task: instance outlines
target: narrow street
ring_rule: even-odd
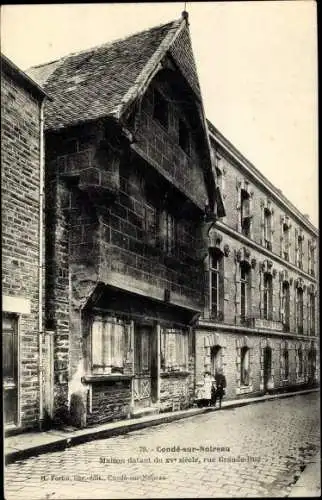
[[[227,410],[214,412],[104,440],[98,440],[70,448],[62,452],[56,452],[17,462],[6,467],[5,478],[5,496],[6,500],[27,499],[81,499],[213,497],[287,497],[295,480],[319,448],[320,436],[319,393],[313,393]]]

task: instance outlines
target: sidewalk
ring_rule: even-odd
[[[30,432],[8,437],[4,439],[4,447],[5,463],[7,464],[36,455],[65,449],[67,447],[72,446],[96,439],[104,439],[127,433],[133,431],[185,418],[210,412],[215,412],[219,409],[210,408],[192,408],[185,410],[146,416],[114,422],[88,428],[73,430],[69,428],[63,429],[56,429],[43,432]],[[319,391],[319,388],[315,388],[301,391],[234,400],[224,401],[222,404],[222,410],[234,408],[266,401],[299,395]]]
[[[320,451],[305,468],[298,480],[292,488],[289,497],[321,497],[321,462]]]

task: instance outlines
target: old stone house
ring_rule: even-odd
[[[2,266],[2,340],[4,424],[6,428],[16,428],[34,426],[41,416],[39,412],[39,396],[41,389],[39,374],[39,345],[41,345],[42,319],[41,309],[42,277],[41,221],[42,205],[42,117],[45,94],[41,88],[5,56],[1,55],[1,160]]]
[[[206,231],[210,221],[223,209],[220,196],[216,191],[215,170],[209,137],[191,45],[187,17],[185,12],[181,19],[97,48],[68,56],[58,61],[33,68],[29,72],[46,90],[52,100],[46,107],[46,329],[53,331],[54,370],[53,401],[50,417],[56,421],[71,420],[80,426],[143,413],[185,408],[193,404],[195,355],[193,325],[203,309],[204,249],[207,245]]]

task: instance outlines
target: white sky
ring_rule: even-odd
[[[304,213],[308,213],[313,224],[318,225],[318,157],[317,134],[317,39],[316,2],[312,0],[297,0],[293,1],[221,2],[188,2],[186,7],[189,13],[190,29],[194,53],[207,117],[240,151]],[[99,4],[8,5],[1,8],[1,51],[22,69],[55,59],[72,52],[85,49],[178,18],[184,8],[184,2],[161,3]]]

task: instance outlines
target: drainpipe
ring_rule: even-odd
[[[43,315],[43,271],[44,267],[43,262],[43,233],[44,229],[43,218],[44,196],[44,111],[45,97],[40,104],[40,133],[39,137],[40,151],[39,176],[39,250],[38,277],[39,281],[38,285],[39,299],[39,314],[38,333],[39,337],[38,341],[39,349],[39,427],[42,431],[44,416],[43,393]]]

